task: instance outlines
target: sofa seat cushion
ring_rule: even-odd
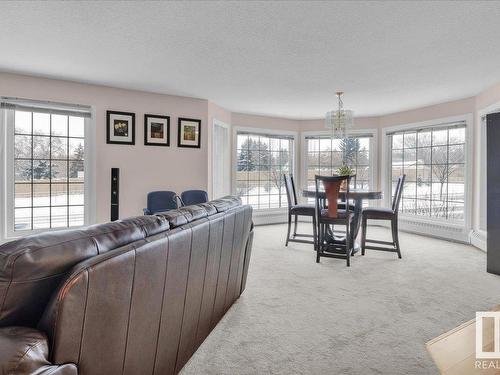
[[[394,211],[392,209],[383,207],[368,207],[364,209],[363,208],[362,215],[365,217],[369,219],[390,219],[395,216],[394,215]]]
[[[297,204],[299,205],[292,206],[290,210],[291,215],[292,214],[298,215],[313,216],[315,213],[315,206],[311,204]]]

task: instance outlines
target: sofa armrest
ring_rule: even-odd
[[[40,375],[44,374],[73,375],[77,375],[77,368],[74,364],[52,365],[48,360],[48,342],[45,334],[35,329],[26,327],[4,327],[0,329],[0,374],[17,375],[24,375],[33,374]]]

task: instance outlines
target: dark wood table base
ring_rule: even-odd
[[[382,199],[383,195],[381,191],[351,190],[349,192],[349,197],[354,203],[354,211],[353,209],[354,216],[352,221],[350,230],[352,247],[351,250],[351,255],[356,253],[361,249],[360,244],[355,241],[357,237],[361,226],[361,215],[363,207],[363,200],[373,200]],[[345,244],[345,235],[343,238],[336,236],[330,228],[329,240],[328,241],[332,246],[332,251],[326,250],[326,254],[330,253],[338,256],[330,256],[333,257],[338,257],[343,256],[345,260],[346,253],[344,245],[344,249],[337,248],[335,251],[335,244]],[[316,198],[316,190],[303,190],[302,195],[307,198]],[[324,192],[320,192],[320,198],[324,200],[326,196]],[[345,193],[340,192],[340,199],[345,198]],[[329,255],[323,255],[328,257]]]

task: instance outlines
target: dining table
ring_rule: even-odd
[[[353,254],[359,251],[361,245],[356,241],[361,225],[362,214],[363,206],[363,202],[367,200],[379,200],[383,198],[383,193],[377,190],[355,189],[349,189],[349,200],[354,203],[353,211],[354,215],[351,224],[350,232],[352,248],[352,252]],[[308,198],[316,198],[317,193],[315,189],[302,189],[302,196]],[[317,192],[319,199],[325,201],[326,199],[326,195],[324,191]],[[341,190],[339,193],[339,197],[341,201],[345,201],[346,192]],[[336,240],[332,230],[331,238],[332,242]]]

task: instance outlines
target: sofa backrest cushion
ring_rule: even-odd
[[[39,320],[51,295],[71,268],[76,264],[86,259],[109,251],[168,229],[169,225],[166,219],[153,216],[144,216],[98,225],[91,226],[81,229],[57,231],[34,235],[10,242],[0,246],[0,326],[19,325],[31,327],[35,327]]]
[[[171,228],[175,228],[189,223],[193,221],[232,209],[241,205],[241,201],[238,197],[230,196],[226,196],[209,202],[192,205],[179,208],[179,209],[156,213],[156,215],[165,218],[169,223]]]

